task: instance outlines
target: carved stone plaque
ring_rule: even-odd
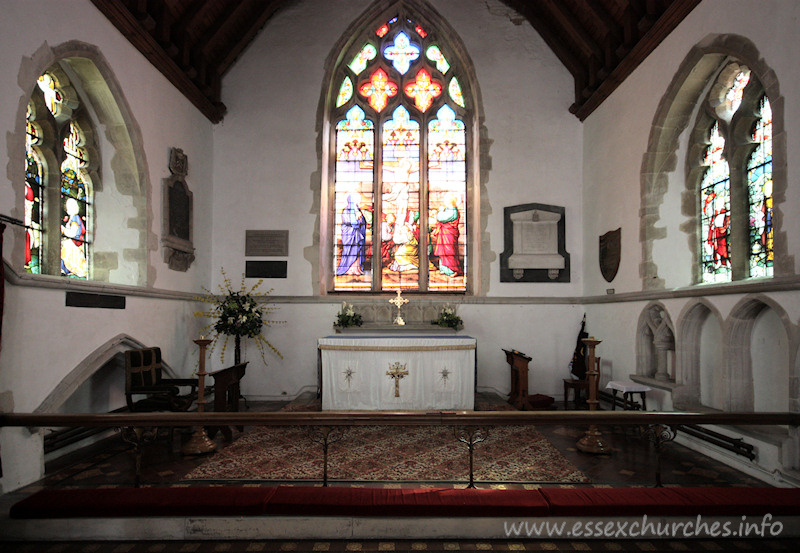
[[[601,273],[607,282],[611,282],[615,277],[619,267],[621,256],[621,227],[615,230],[610,231],[599,237],[599,261]]]
[[[289,230],[246,230],[245,256],[288,256],[288,248]]]
[[[565,207],[531,203],[504,208],[504,240],[505,248],[500,257],[500,282],[570,282],[570,256],[565,247]]]

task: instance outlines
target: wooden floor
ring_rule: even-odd
[[[5,552],[74,552],[83,551],[97,553],[187,552],[290,551],[467,551],[489,550],[578,551],[719,551],[723,550],[796,551],[800,540],[626,540],[618,541],[596,540],[511,540],[507,541],[407,540],[379,541],[304,540],[173,542],[3,542],[0,536],[0,549]],[[584,435],[585,428],[562,426],[537,426],[538,430],[578,468],[590,478],[592,486],[628,487],[654,485],[657,460],[654,447],[630,429],[605,427],[599,428],[613,449],[609,455],[589,455],[576,450],[574,443]],[[112,487],[133,485],[134,457],[127,445],[120,441],[109,441],[97,450],[66,456],[57,463],[50,463],[44,479],[20,491],[24,494],[46,487]],[[661,459],[661,477],[664,485],[765,486],[763,482],[672,442],[666,447]],[[163,439],[145,446],[142,463],[142,484],[149,486],[201,486],[209,483],[182,480],[183,476],[205,460],[204,456],[191,457],[180,455],[180,441],[189,434],[177,432],[171,441]],[[283,403],[250,403],[249,410],[272,411],[280,409]],[[376,482],[358,485],[382,486],[419,486],[415,484]],[[524,483],[490,484],[496,488],[531,487]],[[219,435],[215,441],[223,448],[224,442]]]

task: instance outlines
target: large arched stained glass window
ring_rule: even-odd
[[[467,108],[458,75],[458,61],[436,34],[409,14],[401,13],[379,21],[352,44],[335,73],[331,100],[336,152],[333,180],[332,291],[378,291],[465,292],[467,288],[467,117]]]
[[[761,84],[749,68],[735,61],[731,61],[721,68],[709,92],[706,105],[700,113],[697,128],[705,143],[698,164],[703,168],[698,182],[698,206],[700,283],[720,283],[749,278],[772,277],[774,252],[772,177],[772,112],[770,103]]]
[[[25,270],[30,273],[57,274],[75,278],[88,279],[90,270],[89,235],[92,191],[90,169],[92,155],[85,123],[79,122],[81,105],[66,75],[55,67],[38,78],[37,88],[27,110],[26,170],[24,203],[26,231],[25,252]],[[57,172],[50,170],[46,160],[58,168]],[[46,140],[44,135],[60,137]]]
[[[748,177],[750,262],[749,267],[751,277],[770,277],[773,273],[773,260],[774,254],[773,243],[772,152],[772,111],[768,98],[764,95],[759,103],[759,118],[754,127],[752,140],[757,145],[748,162],[747,173]]]

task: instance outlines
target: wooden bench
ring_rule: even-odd
[[[162,374],[163,368],[160,347],[151,347],[125,351],[126,382],[125,391],[128,408],[132,412],[157,411],[187,411],[197,397],[198,379],[184,378],[164,378]],[[181,387],[190,387],[190,393],[181,394]]]

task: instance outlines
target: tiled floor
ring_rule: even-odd
[[[183,552],[308,551],[472,551],[491,550],[574,551],[712,551],[732,550],[779,551],[797,550],[800,540],[633,540],[615,541],[593,540],[528,540],[511,541],[399,540],[332,541],[306,540],[175,542],[0,542],[0,549],[5,552],[81,552],[104,553]],[[577,467],[587,475],[594,486],[628,487],[654,485],[657,462],[654,448],[630,429],[603,427],[602,432],[612,449],[610,455],[589,455],[576,450],[574,443],[584,435],[585,429],[565,426],[538,426],[539,430]],[[107,443],[102,450],[53,470],[41,481],[28,487],[28,491],[49,487],[91,487],[130,486],[133,482],[134,457],[125,443]],[[666,447],[661,459],[661,474],[664,485],[764,486],[762,482],[672,442]],[[186,434],[176,433],[172,443],[164,439],[145,446],[143,458],[142,483],[149,486],[209,485],[205,483],[182,481],[182,477],[206,458],[180,455],[180,441]],[[250,404],[251,410],[278,410],[280,403],[256,404]],[[531,483],[492,484],[492,487],[530,487]],[[359,483],[360,485],[397,486],[397,483]],[[220,436],[216,438],[221,448],[225,445]],[[406,483],[402,486],[416,486],[420,483]],[[463,483],[452,483],[458,488]]]

